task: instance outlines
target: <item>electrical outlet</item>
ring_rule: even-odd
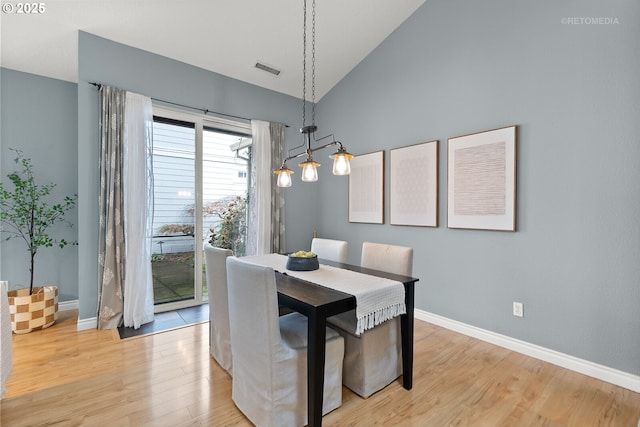
[[[523,317],[523,303],[517,302],[513,302],[513,315],[519,317]]]

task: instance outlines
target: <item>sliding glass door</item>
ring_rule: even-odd
[[[201,304],[207,300],[207,292],[203,254],[203,244],[212,240],[217,246],[233,248],[235,254],[243,255],[246,226],[246,198],[249,176],[248,159],[251,141],[249,126],[220,120],[213,121],[199,116],[170,110],[154,109],[154,144],[153,148],[154,204],[152,272],[154,284],[154,299],[157,312]]]
[[[249,135],[239,135],[225,132],[212,128],[205,127],[203,135],[203,171],[202,186],[203,202],[202,206],[203,240],[215,246],[232,249],[234,254],[238,256],[245,255],[246,239],[246,228],[248,177],[248,163],[250,152],[251,139]]]

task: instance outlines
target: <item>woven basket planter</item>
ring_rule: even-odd
[[[33,287],[33,294],[29,295],[29,288],[8,291],[9,308],[12,330],[15,334],[25,334],[35,330],[44,329],[54,324],[58,316],[58,286]]]

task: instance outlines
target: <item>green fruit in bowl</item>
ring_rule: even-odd
[[[316,254],[312,252],[303,250],[301,251],[300,251],[290,254],[291,257],[302,258],[312,258],[316,256]]]

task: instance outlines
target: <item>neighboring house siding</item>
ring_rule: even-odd
[[[154,210],[153,231],[154,235],[152,251],[156,253],[167,253],[193,251],[195,242],[193,236],[168,236],[160,231],[161,227],[168,224],[194,224],[194,217],[188,212],[195,205],[195,130],[155,122],[154,127]],[[227,197],[245,194],[247,187],[247,165],[244,159],[236,158],[234,152],[229,149],[230,145],[238,141],[239,137],[205,130],[203,141],[203,205]],[[203,238],[209,237],[209,227],[220,219],[211,217],[206,219],[203,228]]]

